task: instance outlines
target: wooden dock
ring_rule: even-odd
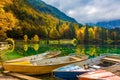
[[[0,80],[21,80],[19,79],[11,76],[3,75],[5,74],[0,74]]]
[[[6,76],[12,77],[13,79],[7,79],[7,80],[42,80],[42,79],[39,79],[31,76],[28,76],[23,74],[20,74],[20,73],[11,73],[11,72],[4,73]],[[2,80],[6,80],[6,79],[2,79]],[[1,80],[1,77],[0,80]],[[14,79],[14,78],[16,78]]]

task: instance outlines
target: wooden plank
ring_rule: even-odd
[[[73,56],[74,57],[70,57],[71,62],[73,60],[83,60],[77,57]]]
[[[0,80],[20,80],[20,79],[10,76],[3,75],[1,76],[0,74]]]
[[[41,79],[40,79],[33,77],[22,74],[18,73],[9,73],[11,72],[7,73],[6,74],[20,79],[31,80],[43,80]]]
[[[105,58],[102,59],[105,60],[117,62],[120,62],[120,59],[117,59],[105,57]]]

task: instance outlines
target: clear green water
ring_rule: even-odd
[[[115,54],[113,53],[118,54],[120,54],[120,45],[81,45],[65,44],[31,44],[33,43],[29,44],[25,44],[21,42],[22,43],[17,42],[15,45],[15,46],[4,52],[5,54],[2,56],[4,60],[14,59],[17,58],[31,55],[40,54],[46,51],[50,51],[57,50],[62,51],[62,52],[61,56],[65,56],[69,54],[84,54],[89,55],[89,57],[99,56],[99,55],[108,53],[111,54]]]
[[[11,47],[7,50],[3,52],[1,52],[2,54],[2,58],[5,60],[13,59],[22,57],[31,55],[40,54],[46,51],[49,51],[58,50],[62,52],[61,56],[65,56],[71,54],[85,54],[89,56],[90,57],[100,56],[99,55],[110,53],[108,54],[120,54],[120,45],[81,45],[65,44],[48,44],[50,45],[44,44],[25,44],[22,42],[17,42],[13,48],[13,46]],[[34,76],[43,80],[61,80],[59,79],[53,78],[51,79],[52,74],[51,76],[51,74],[46,74],[44,75]]]

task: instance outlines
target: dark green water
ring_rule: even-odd
[[[36,54],[40,54],[46,51],[52,51],[57,50],[62,52],[61,56],[65,56],[69,54],[82,54],[89,55],[89,57],[93,57],[98,56],[102,54],[106,54],[107,53],[112,54],[116,53],[114,54],[120,54],[120,45],[81,45],[65,44],[26,44],[17,42],[15,45],[15,46],[4,52],[5,53],[3,57],[4,60],[7,60],[21,57],[26,56],[34,55]]]

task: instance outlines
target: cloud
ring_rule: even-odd
[[[73,17],[74,18],[80,23],[90,23],[90,22],[94,23],[100,21],[107,21],[116,19],[120,19],[120,0],[42,0],[48,4],[52,5],[56,7],[63,12],[69,16]]]

